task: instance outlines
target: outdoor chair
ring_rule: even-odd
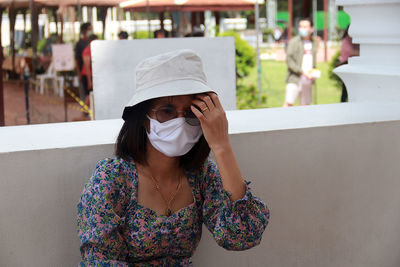
[[[37,93],[39,85],[40,85],[40,94],[44,95],[44,91],[45,85],[46,80],[51,80],[53,88],[57,94],[61,97],[65,96],[64,95],[64,89],[63,91],[64,83],[64,77],[58,76],[56,71],[55,71],[53,62],[51,62],[45,74],[37,75],[36,79],[35,90]]]

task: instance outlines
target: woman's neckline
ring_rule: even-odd
[[[169,216],[162,214],[157,213],[157,212],[152,209],[141,204],[138,200],[138,182],[139,176],[136,163],[132,160],[131,159],[128,163],[130,166],[131,170],[134,170],[133,175],[133,182],[132,184],[133,188],[133,192],[132,194],[134,198],[136,205],[145,210],[157,218],[172,218],[183,212],[196,206],[196,201],[197,201],[196,197],[195,188],[194,187],[192,174],[188,171],[184,169],[185,176],[191,189],[193,200],[193,202],[177,210]]]

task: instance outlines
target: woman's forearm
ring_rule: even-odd
[[[244,197],[246,190],[246,186],[238,164],[232,147],[229,141],[228,143],[213,151],[221,177],[224,189],[231,193],[230,201],[235,201]]]

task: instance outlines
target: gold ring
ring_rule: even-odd
[[[206,108],[202,109],[202,113],[203,112],[209,109],[207,108],[209,107],[204,107]]]

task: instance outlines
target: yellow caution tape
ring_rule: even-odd
[[[80,108],[74,106],[70,104],[66,106],[69,108],[81,111],[89,114],[89,116],[93,117],[93,113],[89,106],[86,105],[80,98],[76,96],[74,92],[64,86],[64,91],[68,93],[80,106]],[[55,104],[59,104],[63,105],[63,103],[61,102],[56,101],[48,99],[50,100],[48,101]],[[37,85],[38,83],[38,82],[34,80],[30,80],[30,81],[33,85]],[[45,83],[46,91],[48,88],[47,83],[46,85]]]
[[[93,114],[91,109],[78,97],[69,89],[65,87],[64,86],[64,91],[65,91],[82,107],[81,110],[82,111],[88,113],[92,118],[93,116]]]

